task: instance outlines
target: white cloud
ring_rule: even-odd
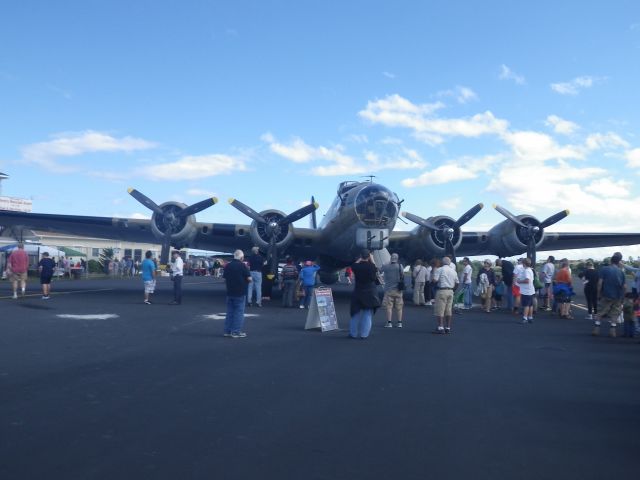
[[[377,153],[370,151],[364,151],[364,157],[365,163],[359,163],[357,159],[344,153],[344,147],[337,145],[330,148],[322,146],[310,146],[300,138],[296,138],[288,145],[280,143],[270,134],[262,135],[262,140],[269,143],[271,151],[282,157],[297,163],[306,163],[314,161],[324,161],[331,162],[331,165],[319,165],[311,168],[311,173],[320,176],[330,176],[349,175],[363,173],[368,173],[385,169],[400,169],[423,168],[427,165],[415,150],[403,149],[401,155],[390,156],[389,160],[381,161]]]
[[[550,85],[551,89],[557,93],[564,95],[572,95],[574,96],[579,94],[581,90],[592,87],[599,79],[589,76],[579,76],[568,82],[563,82],[553,83]]]
[[[428,144],[439,144],[445,141],[445,137],[461,136],[466,137],[477,137],[490,134],[501,134],[505,132],[508,126],[508,122],[497,118],[489,111],[465,118],[444,119],[431,117],[433,113],[445,106],[441,103],[416,105],[398,95],[391,95],[382,100],[369,101],[365,110],[359,112],[360,117],[375,124],[380,124],[391,127],[402,127],[412,130],[416,138]]]
[[[584,143],[589,150],[608,149],[613,149],[621,147],[624,148],[628,148],[629,144],[618,135],[612,132],[609,132],[605,134],[598,133],[589,135]]]
[[[626,152],[625,156],[627,160],[627,165],[632,168],[640,168],[640,148],[636,148]]]
[[[471,88],[462,86],[456,86],[455,89],[438,92],[438,97],[451,97],[455,98],[458,103],[464,104],[470,101],[479,99],[477,95]]]
[[[584,154],[581,148],[576,146],[560,146],[548,135],[533,131],[518,131],[503,135],[504,141],[511,147],[516,158],[521,160],[525,165],[532,162],[542,162],[552,159],[580,159],[584,158]]]
[[[49,170],[60,173],[77,170],[77,167],[61,164],[56,159],[68,157],[76,157],[86,154],[105,152],[122,152],[127,153],[154,148],[155,144],[145,140],[129,136],[118,138],[104,133],[89,130],[84,132],[59,134],[54,136],[53,140],[27,145],[22,150],[23,161],[34,164]]]
[[[462,166],[455,164],[445,164],[447,165],[442,165],[430,171],[425,172],[416,178],[408,178],[401,181],[402,185],[409,188],[421,186],[442,184],[476,178],[477,174]]]
[[[524,85],[526,82],[524,76],[518,74],[513,71],[506,65],[502,64],[501,67],[501,71],[498,77],[502,80],[510,80],[514,81],[517,85]]]
[[[595,180],[585,187],[585,191],[586,191],[600,197],[607,198],[627,198],[631,196],[631,192],[630,189],[633,183],[622,180],[615,181],[608,178],[603,178],[601,179]]]
[[[211,155],[191,156],[187,156],[183,157],[177,161],[145,167],[140,171],[150,178],[156,180],[195,180],[213,176],[228,174],[248,170],[243,160],[228,155],[216,154]]]
[[[494,165],[504,160],[503,155],[487,155],[482,157],[472,157],[468,156],[460,158],[425,172],[416,178],[408,178],[401,181],[402,185],[409,188],[430,185],[442,184],[473,179],[477,178],[480,173],[489,173]]]
[[[580,127],[575,123],[561,118],[555,115],[549,115],[546,120],[546,125],[552,127],[556,133],[564,135],[570,135],[577,131]]]
[[[383,75],[386,77],[390,79],[395,79],[396,77],[396,75],[392,73],[385,71],[384,70]]]

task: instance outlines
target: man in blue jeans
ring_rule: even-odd
[[[247,288],[247,306],[252,306],[252,298],[255,290],[255,302],[258,307],[261,307],[262,297],[262,270],[265,262],[264,258],[260,255],[258,247],[252,247],[252,253],[247,259],[249,266],[250,273],[252,281]]]
[[[305,294],[300,300],[300,309],[309,308],[311,300],[313,293],[313,289],[315,285],[315,278],[317,271],[321,268],[309,260],[305,262],[305,266],[301,269],[299,278]]]
[[[234,338],[243,338],[247,336],[242,330],[244,322],[244,313],[246,300],[247,284],[251,282],[251,276],[249,270],[243,263],[244,255],[241,249],[234,252],[234,259],[227,264],[224,269],[224,276],[226,284],[227,294],[226,302],[227,309],[224,327],[224,336]]]

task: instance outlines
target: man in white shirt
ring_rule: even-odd
[[[424,293],[427,273],[427,268],[423,265],[421,260],[418,259],[412,273],[414,279],[413,296],[413,301],[414,305],[419,306],[426,305]]]
[[[534,276],[531,266],[531,261],[528,257],[523,260],[523,269],[519,270],[518,274],[516,278],[517,283],[520,287],[521,301],[521,305],[523,309],[523,318],[522,323],[524,324],[533,322],[533,298],[535,294],[535,288],[533,284]]]
[[[554,278],[555,272],[555,266],[554,264],[555,260],[554,256],[549,256],[541,271],[541,280],[544,284],[545,294],[546,292],[544,310],[551,310],[551,308],[553,297],[553,288],[552,283]]]
[[[174,295],[174,299],[168,305],[180,305],[182,298],[182,283],[184,263],[180,255],[180,252],[174,250],[172,253],[171,270],[171,277],[173,281],[174,289],[173,287]]]
[[[463,299],[464,303],[464,309],[468,310],[472,308],[472,274],[473,270],[470,261],[468,257],[464,257],[462,261],[464,267],[462,273],[462,282],[464,295]]]
[[[450,333],[451,329],[454,290],[459,282],[457,274],[454,268],[451,268],[451,261],[449,257],[443,257],[442,262],[442,266],[435,271],[433,275],[434,282],[438,284],[438,289],[436,293],[436,300],[434,310],[438,322],[438,326],[435,333],[441,334],[446,333]]]

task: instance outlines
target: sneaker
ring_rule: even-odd
[[[149,300],[145,300],[144,303],[144,304],[151,305],[151,302]]]
[[[402,322],[398,322],[397,324],[397,328],[403,328],[403,326]]]
[[[528,320],[529,323],[533,323],[534,319],[533,317],[529,317]]]
[[[40,298],[43,300],[49,299],[48,298],[48,297],[44,295]]]
[[[299,309],[304,309],[305,308],[302,304],[301,306],[300,304]]]
[[[393,326],[391,322],[387,322],[384,327],[385,328],[392,328],[392,326]]]
[[[16,299],[18,298],[17,293],[14,292],[12,298],[12,299]]]
[[[243,338],[247,337],[247,334],[244,332],[238,332],[236,333],[231,333],[231,338]]]
[[[527,324],[528,322],[528,318],[524,317],[523,318],[521,322],[523,324]]]
[[[437,327],[437,329],[432,333],[439,334],[444,334],[445,332],[444,328],[442,327]]]
[[[451,333],[451,329],[449,327],[445,327],[444,332],[445,330],[445,334],[449,334]]]

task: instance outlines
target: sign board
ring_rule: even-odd
[[[17,198],[4,196],[0,196],[0,209],[5,210],[21,212],[30,213],[32,210],[32,200],[28,199]]]
[[[322,332],[335,330],[339,330],[331,288],[325,287],[314,288],[306,322],[305,329],[309,329],[320,328]]]

